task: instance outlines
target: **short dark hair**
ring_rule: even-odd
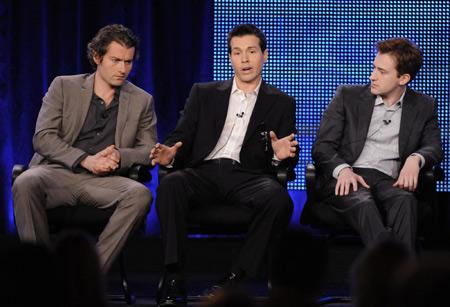
[[[228,54],[231,54],[231,46],[230,44],[233,37],[242,37],[246,35],[254,35],[258,37],[259,39],[259,44],[262,52],[264,52],[265,51],[267,46],[267,42],[266,38],[264,34],[259,28],[252,24],[242,24],[235,26],[229,33],[227,38],[228,50]]]
[[[414,44],[409,40],[405,38],[392,38],[387,40],[378,42],[376,45],[377,51],[382,54],[388,54],[392,55],[395,60],[396,64],[396,69],[398,72],[398,76],[405,74],[409,74],[411,77],[410,82],[413,80],[419,71],[423,63],[423,56],[422,52],[417,45]]]
[[[113,24],[106,26],[99,30],[95,37],[91,40],[87,46],[87,56],[93,69],[97,69],[97,65],[93,59],[94,55],[98,55],[101,60],[106,53],[107,48],[112,41],[114,41],[128,48],[134,47],[135,49],[133,60],[137,60],[138,56],[139,39],[135,36],[131,30],[119,24]]]

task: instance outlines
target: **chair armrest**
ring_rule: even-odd
[[[445,174],[441,167],[439,165],[435,165],[435,166],[420,173],[420,175],[419,175],[422,180],[424,180],[432,182],[441,181],[445,179]]]
[[[11,185],[13,185],[16,178],[22,173],[26,170],[27,170],[27,167],[24,165],[16,164],[15,166],[14,164],[11,174]]]
[[[316,172],[316,168],[314,164],[310,163],[309,165],[308,163],[305,169],[305,181],[307,196],[308,201],[313,202],[314,202],[315,196],[315,190]]]
[[[293,169],[290,165],[289,167],[277,169],[276,179],[282,186],[286,188],[289,181],[292,181],[296,179],[296,174],[294,168]]]
[[[171,168],[168,168],[164,166],[159,165],[158,172],[158,178],[159,182],[167,175],[173,171],[175,169]]]
[[[130,168],[128,172],[128,176],[129,178],[142,183],[145,182],[149,182],[152,180],[152,176],[150,172],[150,170],[154,167],[151,165],[134,165],[134,166]]]

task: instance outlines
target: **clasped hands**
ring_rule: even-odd
[[[404,190],[409,191],[415,191],[417,187],[418,183],[418,178],[420,170],[420,157],[412,155],[406,159],[405,163],[403,167],[400,172],[399,176],[397,180],[393,185],[393,187],[398,187]],[[339,173],[335,189],[335,195],[343,196],[348,195],[351,187],[352,187],[354,192],[356,192],[358,188],[358,182],[365,188],[369,189],[370,187],[361,176],[354,173],[351,168],[343,168]]]
[[[116,149],[114,145],[111,145],[94,155],[87,156],[80,164],[83,167],[87,169],[96,175],[101,176],[106,175],[115,170],[119,167],[120,157],[120,152]]]
[[[272,131],[270,131],[270,135],[272,147],[276,156],[279,160],[283,160],[290,157],[295,157],[296,147],[299,143],[295,140],[295,136],[292,132],[292,134],[280,139],[277,138],[276,134]],[[176,144],[170,147],[159,143],[156,144],[155,148],[153,148],[149,157],[152,161],[153,166],[157,164],[164,166],[170,164],[175,157],[178,150],[182,145],[182,142],[177,142]]]

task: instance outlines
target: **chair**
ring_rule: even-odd
[[[251,211],[240,208],[214,204],[209,206],[203,206],[189,212],[187,217],[188,223],[188,234],[195,235],[241,235],[246,233],[253,217]],[[277,171],[277,181],[286,189],[288,181],[293,181],[296,177],[294,169],[290,167],[286,168],[279,168]],[[156,301],[158,305],[161,300],[166,273],[164,270],[158,285],[156,296]],[[159,166],[158,177],[160,180],[173,170],[165,167]],[[200,297],[188,296],[188,300],[193,301]]]
[[[113,213],[113,211],[84,206],[62,206],[52,209],[46,210],[50,234],[57,234],[63,230],[72,229],[82,229],[92,235],[97,236],[102,232]],[[123,295],[108,295],[108,299],[113,300],[124,300],[129,306],[135,302],[135,297],[130,293],[126,268],[124,252],[122,251],[119,257],[119,262]],[[150,166],[136,165],[129,170],[128,177],[139,182],[151,182]],[[14,184],[15,179],[28,168],[23,165],[14,165],[12,172],[11,184]],[[145,220],[142,229],[145,229]]]
[[[320,192],[316,186],[316,168],[314,164],[307,164],[305,171],[305,177],[307,197],[300,219],[300,223],[304,226],[308,226],[318,233],[327,235],[331,240],[343,237],[354,236],[358,236],[357,232],[344,222],[345,221],[329,207],[326,203],[319,200]],[[419,254],[421,253],[421,238],[425,237],[431,241],[435,240],[438,233],[439,215],[438,205],[436,193],[436,182],[445,179],[445,174],[439,166],[435,166],[425,171],[420,173],[418,190],[419,210],[418,214],[419,220],[419,234],[417,238],[416,248]],[[327,297],[317,302],[321,305],[339,302],[348,302],[351,300],[347,297]]]
[[[305,171],[305,176],[307,199],[300,218],[300,223],[304,226],[309,226],[314,229],[327,233],[333,236],[340,234],[352,234],[357,233],[351,229],[340,216],[333,211],[326,203],[318,200],[320,191],[316,189],[316,169],[314,164],[307,164]],[[436,227],[438,223],[438,207],[436,193],[436,182],[445,179],[445,174],[439,166],[435,166],[420,174],[418,190],[419,208],[418,214],[421,228],[427,235],[433,236],[437,232]]]

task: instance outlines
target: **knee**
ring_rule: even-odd
[[[163,189],[170,189],[181,185],[182,186],[184,185],[186,178],[184,172],[180,171],[175,171],[166,175],[159,181],[158,190]]]
[[[141,184],[137,184],[137,185],[133,187],[130,191],[130,196],[131,194],[136,200],[134,205],[136,210],[138,210],[140,213],[145,215],[149,213],[150,209],[153,199],[151,192],[147,187]]]
[[[260,198],[265,204],[266,208],[272,212],[275,212],[279,214],[286,215],[292,215],[294,206],[291,198],[287,190],[278,184],[276,185],[271,184],[264,188],[260,194]]]
[[[16,195],[27,193],[36,193],[39,191],[43,191],[44,189],[42,182],[31,170],[29,170],[24,172],[16,178],[12,187],[12,194],[14,198],[18,196]]]

